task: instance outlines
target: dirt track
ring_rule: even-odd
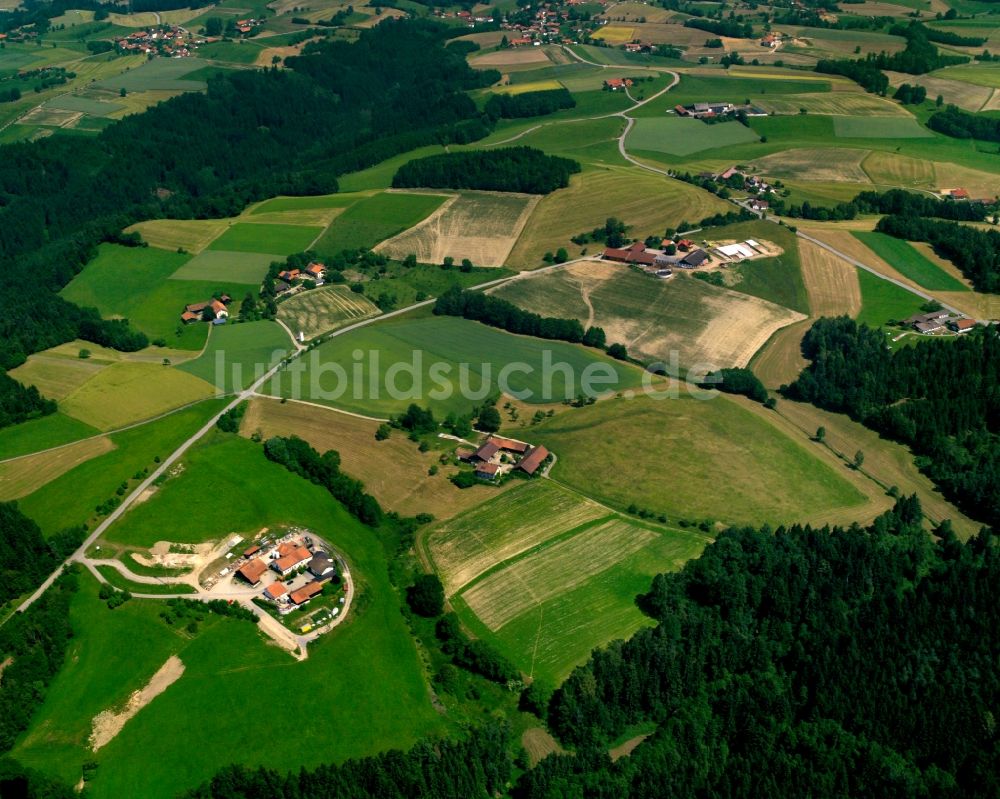
[[[95,752],[108,743],[120,732],[126,723],[155,698],[181,677],[185,668],[183,663],[177,656],[171,656],[143,688],[131,694],[124,707],[120,711],[108,710],[103,711],[93,718],[93,727],[90,739],[91,749]]]

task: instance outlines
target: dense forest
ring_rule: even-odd
[[[970,138],[996,142],[1000,141],[1000,118],[982,115],[964,111],[953,105],[948,105],[944,110],[934,113],[928,120],[927,124],[931,129],[948,136],[965,139]]]
[[[966,514],[994,525],[1000,524],[1000,338],[994,328],[980,329],[948,341],[922,340],[893,352],[886,347],[885,334],[844,317],[818,320],[803,338],[802,352],[811,363],[793,384],[783,388],[787,396],[830,410],[845,413],[889,438],[909,445],[917,455],[917,464]]]
[[[546,155],[542,151],[528,147],[511,147],[484,151],[473,151],[450,153],[412,160],[403,165],[394,176],[392,185],[396,188],[414,188],[418,187],[519,192],[534,194],[546,194],[569,185],[570,176],[581,171],[579,163],[570,159]]]
[[[309,44],[301,56],[286,58],[287,69],[237,71],[210,79],[207,92],[185,94],[116,123],[94,138],[53,136],[35,143],[4,146],[0,151],[0,273],[8,285],[31,285],[34,290],[0,292],[0,367],[13,368],[29,354],[79,336],[127,349],[146,344],[122,323],[102,322],[96,312],[79,309],[54,295],[93,257],[98,242],[116,239],[121,228],[141,219],[163,217],[216,217],[237,213],[250,201],[280,194],[312,194],[336,191],[338,174],[370,166],[398,153],[431,143],[465,142],[486,134],[488,122],[465,92],[497,81],[499,73],[473,71],[460,54],[443,47],[449,29],[428,20],[387,21],[361,34],[355,43],[331,40]]]
[[[490,97],[484,108],[484,112],[493,119],[508,118],[523,118],[550,114],[560,110],[574,108],[576,103],[570,92],[564,88],[560,89],[528,92],[517,94],[496,94]]]
[[[45,399],[34,386],[26,387],[7,375],[4,371],[0,368],[0,428],[52,413],[56,411],[56,403],[52,400]]]
[[[881,218],[876,226],[876,230],[907,241],[918,241],[930,243],[937,254],[953,262],[972,283],[979,292],[1000,293],[1000,231],[979,229],[948,221],[940,221],[912,216],[895,214]]]
[[[814,68],[817,73],[840,75],[855,81],[868,92],[883,95],[889,90],[889,79],[880,69],[866,60],[834,59],[820,59]]]
[[[545,339],[566,341],[601,348],[606,344],[604,330],[595,326],[585,329],[577,319],[546,317],[521,309],[509,301],[480,292],[464,291],[458,287],[453,287],[436,299],[433,312],[437,315],[458,316],[517,334],[528,335]]]
[[[408,753],[397,752],[286,775],[231,765],[188,799],[240,799],[249,796],[425,797],[454,799],[509,794],[519,799],[616,799],[822,796],[923,799],[996,796],[1000,788],[998,733],[993,714],[1000,692],[995,650],[1000,621],[994,609],[1000,597],[1000,553],[994,532],[985,531],[963,545],[945,522],[936,531],[936,542],[924,531],[919,501],[908,496],[866,528],[729,529],[679,572],[659,575],[637,604],[657,625],[593,653],[548,701],[530,685],[522,697],[522,709],[547,717],[549,728],[575,753],[551,755],[508,786],[511,742],[506,731],[491,725],[470,731],[462,743],[423,742]],[[639,728],[654,731],[627,756],[612,764],[607,745]]]
[[[712,20],[698,17],[685,20],[684,26],[706,31],[716,35],[734,38],[754,38],[752,23],[742,21],[738,19]]]
[[[264,450],[267,458],[286,467],[290,471],[327,489],[334,498],[343,504],[350,513],[369,526],[377,526],[382,518],[382,510],[375,498],[365,492],[363,483],[340,471],[340,454],[332,449],[321,455],[306,442],[296,436],[271,438],[264,442]]]

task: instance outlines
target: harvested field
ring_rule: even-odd
[[[934,165],[926,160],[889,152],[874,150],[862,161],[861,166],[872,182],[876,184],[909,188],[931,188],[936,185]]]
[[[490,53],[486,53],[470,60],[471,67],[498,68],[514,66],[532,65],[550,62],[542,48],[529,47],[525,48],[501,50]]]
[[[650,530],[635,527],[626,520],[616,518],[551,545],[538,554],[520,560],[488,576],[462,592],[462,599],[487,627],[496,631],[530,608],[580,584],[641,549],[657,535]]]
[[[80,441],[57,450],[30,455],[11,461],[0,463],[0,501],[7,501],[26,496],[82,463],[113,450],[114,445],[109,437],[101,436]]]
[[[302,292],[278,304],[277,318],[288,326],[296,336],[301,332],[306,342],[323,333],[337,328],[349,323],[377,315],[382,312],[363,295],[350,291],[346,286],[325,286],[318,289]]]
[[[26,363],[9,372],[10,376],[28,386],[33,385],[47,398],[61,400],[85,383],[106,365],[86,359],[73,359],[43,354],[36,354],[29,357]]]
[[[970,111],[982,110],[991,97],[992,91],[989,87],[979,86],[968,82],[927,75],[912,75],[905,73],[886,71],[891,86],[895,88],[904,83],[923,86],[927,90],[928,98],[933,99],[939,95],[944,98],[945,103],[953,104]]]
[[[535,481],[509,490],[502,500],[491,502],[433,530],[427,539],[427,548],[448,594],[453,594],[496,564],[504,562],[549,540],[607,515],[607,510],[597,504],[548,482]],[[496,524],[499,513],[505,521],[510,524]]]
[[[778,330],[751,361],[749,367],[768,389],[776,389],[793,381],[808,364],[801,352],[802,339],[814,320],[806,319]]]
[[[143,688],[133,693],[129,698],[124,708],[118,711],[106,710],[96,716],[93,721],[93,727],[90,739],[90,747],[95,752],[108,743],[121,731],[127,722],[181,677],[184,672],[184,664],[175,654],[166,661]]]
[[[228,223],[227,219],[181,220],[160,219],[137,223],[125,229],[125,232],[138,232],[150,246],[175,251],[182,248],[193,254],[199,253],[227,229]]]
[[[935,162],[934,166],[938,186],[944,188],[961,187],[967,189],[972,197],[993,198],[1000,195],[1000,176],[994,173],[986,172],[951,163]]]
[[[899,105],[879,96],[865,93],[831,92],[787,95],[770,94],[753,97],[754,104],[773,114],[799,114],[801,108],[805,108],[809,113],[827,115],[900,117],[912,119],[907,111]]]
[[[503,265],[539,200],[538,196],[506,193],[465,192],[447,200],[438,210],[414,227],[380,244],[376,250],[400,260],[413,253],[421,263],[442,263],[445,257],[452,256],[456,262],[468,257],[475,265],[497,267]]]
[[[212,396],[215,392],[210,384],[178,369],[155,364],[122,362],[111,365],[101,371],[62,401],[61,407],[64,412],[101,430],[109,430],[137,421],[149,418],[189,403]]]
[[[661,234],[665,228],[677,225],[684,219],[699,219],[712,214],[731,210],[731,205],[701,190],[682,182],[662,178],[636,168],[612,168],[573,176],[570,186],[542,198],[507,260],[507,266],[517,269],[532,268],[542,265],[542,254],[565,246],[573,256],[580,254],[580,248],[572,244],[571,238],[582,232],[588,232],[604,224],[608,217],[615,216],[632,226],[630,234],[642,238],[651,234]]]
[[[993,111],[1000,110],[1000,89],[994,89],[990,97],[982,106],[980,110],[983,111]]]
[[[804,240],[799,243],[803,279],[809,296],[812,316],[837,316],[845,314],[854,318],[861,309],[861,294],[857,276],[856,268],[832,253],[810,242]]]
[[[839,148],[796,148],[765,156],[755,160],[752,165],[767,176],[775,178],[798,179],[825,182],[839,182],[870,183],[869,179],[862,167],[862,163],[870,150]]]
[[[525,730],[521,735],[521,744],[527,753],[530,766],[533,767],[548,755],[553,754],[565,753],[565,751],[548,731],[542,727],[534,727]]]
[[[914,249],[908,242],[877,232],[860,232],[856,231],[852,234],[872,251],[908,278],[911,283],[929,291],[962,291],[966,289],[966,285],[949,271],[942,270],[937,262],[924,257],[922,253]]]
[[[540,91],[544,91],[557,90],[563,88],[563,83],[554,79],[511,84],[503,86],[496,87],[492,90],[499,93],[515,95]]]
[[[604,329],[609,342],[624,343],[632,355],[645,361],[670,363],[674,352],[682,365],[711,364],[716,367],[744,366],[758,349],[780,328],[804,318],[802,314],[750,295],[714,286],[680,273],[667,282],[639,273],[624,265],[595,261],[585,261],[559,270],[510,282],[498,288],[494,293],[528,310],[544,315],[579,319],[584,326],[598,325]]]
[[[248,436],[259,431],[264,437],[297,435],[321,452],[333,449],[340,452],[342,467],[346,473],[364,482],[367,491],[377,498],[384,508],[409,517],[421,512],[431,513],[438,519],[446,519],[498,496],[504,489],[482,485],[460,490],[447,479],[456,469],[438,464],[439,451],[422,452],[399,432],[382,442],[375,442],[374,436],[379,422],[303,403],[253,399],[246,413],[242,425],[242,433]],[[439,465],[439,474],[431,476],[428,472],[432,465]]]

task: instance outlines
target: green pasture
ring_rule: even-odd
[[[285,260],[285,255],[256,252],[244,252],[210,248],[198,254],[182,265],[170,276],[172,280],[205,281],[216,283],[230,283],[258,287],[267,273],[272,262]]]
[[[395,174],[402,165],[413,159],[445,153],[445,149],[439,145],[429,145],[424,147],[394,156],[366,169],[350,173],[338,178],[338,184],[340,191],[346,193],[389,188],[392,184],[392,180]]]
[[[892,139],[915,138],[930,138],[934,135],[918,123],[915,119],[907,117],[868,117],[834,116],[833,121],[835,135],[839,138],[885,138]]]
[[[791,439],[779,428],[724,395],[701,401],[682,389],[679,398],[640,396],[635,399],[615,399],[555,416],[532,429],[532,437],[559,455],[552,478],[615,507],[624,508],[633,503],[652,512],[667,514],[672,524],[679,519],[711,519],[726,523],[775,524],[826,518],[833,512],[851,519],[853,509],[863,504],[866,498],[832,467],[810,451],[806,442]]]
[[[11,458],[36,452],[68,443],[97,434],[97,429],[61,412],[52,414],[15,425],[0,429],[0,459]]]
[[[862,232],[854,231],[853,235],[877,255],[919,286],[930,291],[968,291],[967,286],[933,262],[907,242],[879,232]]]
[[[208,250],[249,253],[274,253],[285,256],[307,250],[321,232],[319,228],[296,225],[246,223],[236,223],[230,227],[209,245]]]
[[[709,125],[698,120],[676,117],[640,118],[627,138],[627,144],[630,149],[665,153],[671,155],[685,156],[700,151],[757,141],[758,137],[754,131],[734,121]]]
[[[777,244],[785,251],[779,256],[748,261],[728,267],[731,271],[739,275],[739,281],[730,287],[734,290],[753,295],[805,314],[810,312],[808,297],[802,277],[796,236],[784,227],[760,222],[747,222],[709,230],[712,238],[718,240],[734,239],[740,241],[749,238],[762,238]]]
[[[503,368],[511,364],[521,364],[529,372],[515,371],[503,375],[511,390],[525,393],[525,402],[558,401],[578,395],[583,371],[590,366],[588,376],[606,376],[608,381],[595,388],[612,391],[634,388],[641,382],[640,370],[607,358],[601,352],[568,343],[517,336],[478,323],[452,317],[423,317],[417,316],[378,323],[334,338],[314,350],[281,375],[280,395],[328,404],[365,415],[386,416],[403,411],[412,402],[431,407],[440,418],[450,411],[466,413],[497,388]],[[566,369],[557,370],[550,365],[565,363]]]
[[[194,540],[190,529],[172,522],[177,508],[211,539],[239,531],[252,535],[264,525],[297,524],[317,530],[347,557],[358,592],[350,621],[310,646],[308,660],[299,663],[270,643],[247,622],[207,618],[196,634],[170,627],[157,617],[161,606],[158,600],[134,600],[111,612],[95,599],[96,587],[88,578],[74,605],[74,646],[87,657],[69,655],[44,707],[16,753],[24,763],[55,765],[67,781],[77,780],[82,763],[93,758],[100,764],[88,790],[95,799],[125,796],[169,799],[209,778],[239,750],[241,761],[287,772],[397,747],[406,748],[421,735],[444,732],[445,721],[432,709],[415,648],[399,610],[400,599],[389,582],[385,553],[376,535],[351,517],[322,489],[266,460],[260,446],[239,438],[219,436],[190,453],[184,471],[111,531],[113,536],[133,539],[148,523],[150,535]],[[171,654],[185,663],[183,676],[127,724],[120,734],[95,755],[85,747],[92,717],[143,685]],[[290,717],[305,720],[296,736],[275,736],[273,724],[260,722],[270,701],[258,691],[265,685],[289,687],[281,709]]]
[[[224,400],[211,399],[154,421],[111,435],[115,449],[81,464],[19,501],[22,511],[38,523],[47,536],[66,528],[93,520],[96,506],[115,496],[117,487],[145,468],[153,469],[156,456],[164,458],[225,405]]]
[[[205,82],[192,80],[185,77],[204,65],[199,60],[191,58],[179,59],[157,58],[146,62],[117,76],[100,80],[92,85],[96,88],[101,88],[117,91],[122,88],[129,92],[137,92],[154,90],[165,91],[191,91],[204,90],[206,86]]]
[[[124,106],[110,102],[105,102],[74,95],[67,95],[48,101],[44,107],[72,111],[78,111],[92,116],[104,117],[120,109]]]
[[[447,198],[442,194],[425,194],[394,192],[383,192],[358,202],[336,217],[317,242],[314,248],[322,255],[329,256],[346,249],[369,248],[419,223],[439,207]]]
[[[355,195],[349,194],[333,194],[331,195],[307,196],[298,197],[282,196],[267,200],[255,206],[250,212],[250,216],[267,213],[347,207],[352,204],[359,198]]]
[[[209,340],[204,352],[198,358],[181,364],[178,368],[207,382],[221,391],[229,392],[245,388],[288,352],[290,345],[288,334],[274,321],[257,321],[213,326]]]
[[[920,297],[888,281],[878,277],[865,270],[857,269],[862,298],[862,308],[856,320],[873,327],[879,327],[891,320],[901,320],[919,313],[924,302]]]
[[[236,41],[220,41],[202,45],[198,48],[197,55],[200,58],[239,64],[253,64],[263,50],[263,45],[251,40],[238,40]]]
[[[933,77],[945,78],[962,81],[976,85],[992,88],[1000,88],[1000,65],[994,64],[967,64],[943,68],[932,73]]]

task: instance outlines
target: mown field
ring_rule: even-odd
[[[213,327],[210,339],[203,353],[196,359],[181,364],[178,368],[204,381],[219,391],[228,392],[245,388],[290,350],[291,344],[287,334],[273,321],[258,321],[236,324],[232,323]]]
[[[0,501],[8,501],[28,495],[76,466],[111,450],[114,446],[108,437],[98,437],[83,440],[58,449],[31,455],[12,461],[0,462]]]
[[[696,152],[756,141],[760,138],[753,130],[736,122],[731,122],[709,125],[698,120],[677,117],[641,118],[628,136],[627,143],[630,151],[645,151],[677,156],[686,156]]]
[[[0,455],[3,459],[16,457],[72,442],[99,433],[96,429],[61,412],[35,419],[16,425],[0,429]]]
[[[505,262],[539,198],[531,195],[483,192],[464,192],[447,200],[433,213],[414,227],[380,244],[376,249],[399,261],[414,253],[419,263],[441,264],[448,255],[459,262],[466,258],[480,266],[500,267]]]
[[[380,242],[411,228],[436,210],[447,198],[442,194],[414,194],[398,192],[383,192],[357,202],[334,219],[315,245],[317,252],[325,256],[333,255],[345,249],[371,248]]]
[[[674,353],[682,366],[711,363],[720,367],[743,366],[777,329],[803,318],[801,314],[749,295],[711,285],[680,273],[670,280],[660,280],[622,265],[604,262],[583,262],[564,269],[507,283],[492,293],[540,315],[579,319],[586,326],[596,325],[603,328],[609,341],[625,344],[631,356],[649,362],[670,363]]]
[[[657,513],[666,513],[670,519],[711,519],[728,523],[778,523],[813,520],[835,512],[848,519],[865,498],[855,487],[801,444],[775,429],[768,421],[723,395],[708,400],[692,398],[683,392],[679,399],[643,397],[611,400],[569,413],[561,414],[537,426],[531,435],[560,456],[553,472],[553,478],[621,509],[633,503]]]
[[[731,210],[732,206],[693,186],[664,178],[633,168],[612,168],[574,176],[569,187],[546,196],[538,204],[507,261],[507,267],[518,269],[534,268],[541,265],[544,252],[556,252],[560,247],[566,247],[572,257],[579,256],[582,248],[572,243],[570,238],[603,225],[608,217],[616,217],[630,226],[629,235],[644,239],[646,235],[659,235],[685,219],[696,221],[711,214]],[[587,248],[591,254],[603,248],[595,243]]]
[[[263,223],[236,223],[229,227],[209,245],[208,250],[245,253],[265,253],[285,256],[306,250],[322,231],[320,228],[294,225],[279,225]]]
[[[538,480],[510,489],[505,496],[490,501],[430,531],[424,545],[446,585],[452,604],[475,633],[495,642],[528,675],[556,684],[589,655],[591,649],[613,639],[628,637],[647,622],[634,605],[635,594],[647,589],[653,574],[676,569],[700,552],[707,538],[694,533],[643,524],[615,515],[591,500],[549,481]]]
[[[910,117],[847,116],[843,117],[838,116],[833,119],[835,135],[839,138],[852,138],[865,139],[878,138],[891,139],[914,138],[930,138],[934,135],[925,128],[921,127],[917,121]]]
[[[198,281],[246,286],[258,289],[272,262],[285,260],[283,255],[271,253],[228,251],[208,249],[198,254],[184,264],[170,277],[174,280]]]
[[[867,232],[853,231],[852,233],[857,239],[900,272],[919,286],[930,291],[967,291],[965,284],[946,272],[907,242],[878,232]]]
[[[377,498],[384,508],[408,517],[430,512],[436,519],[446,519],[496,496],[506,488],[479,484],[466,489],[458,489],[448,478],[460,469],[440,463],[441,449],[420,452],[417,445],[398,431],[383,441],[375,441],[375,435],[379,422],[327,408],[298,402],[281,402],[268,399],[254,399],[244,417],[241,432],[248,437],[259,432],[263,437],[295,435],[307,441],[320,452],[335,450],[340,453],[343,471],[364,482],[367,491]],[[437,474],[430,474],[431,468],[437,466]]]
[[[642,373],[636,368],[611,360],[598,351],[571,344],[513,335],[481,324],[452,317],[407,317],[369,326],[329,340],[281,374],[280,391],[282,396],[319,402],[361,414],[382,417],[401,412],[412,402],[431,407],[440,418],[450,411],[468,412],[505,381],[510,391],[524,392],[528,402],[545,402],[547,395],[557,401],[578,396],[587,366],[592,377],[603,376],[609,379],[595,388],[612,391],[638,387]],[[507,368],[514,363],[525,370]],[[565,362],[567,369],[553,366]]]
[[[277,319],[285,323],[297,336],[300,332],[307,341],[321,334],[343,326],[381,313],[379,309],[363,295],[353,292],[345,286],[324,286],[317,289],[300,293],[278,304]]]
[[[24,364],[10,371],[10,376],[27,386],[34,385],[45,397],[61,400],[95,376],[106,364],[88,359],[55,357],[44,353],[30,355]]]
[[[308,660],[297,664],[286,652],[268,644],[250,624],[226,620],[208,620],[195,635],[164,623],[158,616],[161,606],[154,600],[134,600],[111,612],[96,598],[96,585],[87,577],[73,605],[74,643],[43,707],[15,754],[20,761],[53,769],[69,782],[77,781],[83,761],[96,760],[100,766],[88,789],[95,798],[130,796],[168,799],[208,778],[239,748],[242,762],[286,771],[380,751],[388,747],[406,748],[421,735],[443,732],[444,721],[431,708],[416,651],[398,609],[398,598],[389,582],[385,555],[377,538],[331,500],[326,492],[265,459],[260,446],[233,436],[202,446],[188,458],[185,471],[126,517],[125,529],[113,528],[114,536],[133,539],[148,523],[157,540],[177,532],[193,538],[175,518],[197,518],[196,528],[213,538],[239,530],[250,534],[265,525],[292,522],[317,530],[347,556],[359,592],[354,619],[311,648]],[[118,704],[148,680],[170,655],[178,655],[186,668],[181,678],[128,722],[116,738],[95,754],[85,747],[94,715]],[[308,719],[296,736],[274,736],[272,725],[261,723],[262,699],[254,699],[263,684],[296,686],[282,704],[289,717]]]
[[[61,400],[60,407],[66,413],[100,430],[109,430],[149,418],[193,402],[211,397],[215,394],[212,384],[177,368],[158,364],[124,362],[110,365],[96,374],[78,388]]]
[[[175,252],[179,249],[185,249],[191,253],[198,254],[227,228],[227,219],[186,220],[156,219],[138,223],[126,228],[124,232],[138,232],[150,246]]]

